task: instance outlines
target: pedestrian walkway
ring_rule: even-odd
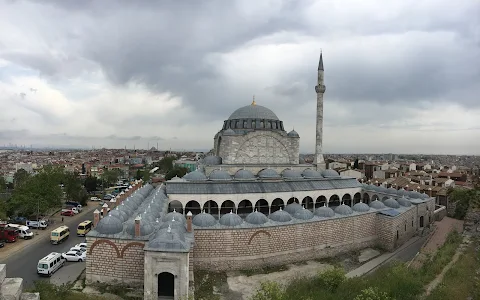
[[[448,235],[451,231],[455,230],[460,233],[463,232],[463,220],[459,220],[448,217],[445,217],[440,221],[435,222],[436,229],[433,235],[424,246],[422,250],[426,253],[433,253],[440,247],[444,244]]]

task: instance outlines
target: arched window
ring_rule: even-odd
[[[245,119],[243,122],[243,128],[247,128],[247,122]]]
[[[260,121],[260,128],[265,128],[264,125],[264,121],[262,121],[264,120]]]

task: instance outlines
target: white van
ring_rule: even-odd
[[[7,227],[15,228],[18,230],[18,234],[19,238],[28,239],[29,239],[33,238],[34,234],[30,230],[28,226],[15,224],[8,224]]]
[[[53,253],[51,253],[45,257],[39,260],[37,267],[37,273],[40,275],[45,275],[50,276],[66,263],[64,258],[63,258],[61,253],[51,252]]]
[[[46,221],[45,220],[33,221],[28,220],[27,222],[26,220],[26,226],[27,226],[31,228],[36,228],[44,230],[48,225]]]

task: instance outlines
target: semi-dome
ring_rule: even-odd
[[[255,176],[251,171],[243,169],[240,169],[235,173],[234,178],[236,180],[254,180],[255,178]]]
[[[206,165],[221,165],[222,163],[222,158],[218,156],[214,156],[210,155],[211,156],[207,156],[203,159],[203,163]]]
[[[207,178],[205,174],[198,170],[195,170],[185,175],[183,178],[189,181],[203,181],[207,180]]]
[[[306,169],[302,172],[302,176],[306,178],[322,178],[322,175],[318,172],[314,170],[310,169]]]
[[[193,218],[192,223],[197,226],[202,227],[210,227],[216,224],[217,222],[215,218],[210,214],[208,213],[203,212],[199,214],[198,214]]]
[[[246,216],[245,220],[247,223],[254,224],[258,225],[266,223],[268,220],[267,216],[260,212],[256,211],[254,211]]]
[[[401,206],[408,207],[412,206],[412,203],[403,196],[404,197],[402,197],[398,199],[397,200],[397,201]]]
[[[296,219],[307,220],[312,219],[314,216],[314,214],[309,210],[302,207],[302,209],[295,211],[297,212],[293,215]]]
[[[360,203],[356,203],[352,208],[354,211],[361,212],[368,212],[370,209],[370,207],[366,204],[362,202],[358,202]]]
[[[274,211],[276,212],[270,214],[269,217],[272,220],[278,222],[286,222],[291,221],[292,218],[290,214],[280,208],[280,210]]]
[[[331,178],[340,177],[340,176],[337,171],[336,171],[332,169],[326,169],[321,172],[321,175],[326,178]]]
[[[143,220],[140,220],[140,236],[145,236],[149,235],[154,231],[154,227],[150,223]],[[126,231],[129,234],[133,236],[135,236],[135,220],[131,220],[127,222]]]
[[[335,213],[342,215],[349,215],[353,213],[353,209],[348,206],[344,204],[340,204],[342,205],[336,207],[334,211],[335,211]]]
[[[232,113],[228,119],[230,120],[241,119],[258,119],[275,120],[279,120],[275,113],[271,110],[265,107],[260,105],[256,105],[256,103],[255,102],[250,105],[242,107],[236,110]]]
[[[226,171],[216,169],[218,170],[214,170],[210,173],[209,178],[211,180],[231,180],[232,178],[230,174]]]
[[[300,173],[295,171],[291,169],[286,169],[282,171],[282,176],[287,179],[301,179],[303,178],[301,174]]]
[[[220,218],[219,222],[221,225],[233,227],[233,226],[237,226],[243,223],[243,219],[239,216],[231,211],[230,213],[225,214]]]
[[[295,202],[294,202],[287,205],[286,206],[284,210],[285,211],[291,215],[293,216],[297,211],[302,209],[302,206],[299,204]]]
[[[335,213],[331,208],[324,205],[325,206],[320,207],[315,210],[315,215],[317,216],[326,218],[335,216]]]
[[[223,130],[223,135],[234,135],[236,134],[235,131],[230,128],[226,129],[224,132]]]
[[[258,172],[258,177],[263,178],[280,178],[280,176],[275,170],[268,168],[267,168]]]
[[[378,200],[375,200],[370,203],[370,207],[374,208],[375,209],[384,209],[386,207],[384,203]]]
[[[183,223],[183,225],[186,221],[185,217],[182,214],[178,213],[174,208],[174,211],[167,214],[163,217],[163,222],[167,222],[172,220],[173,219],[174,219]]]
[[[123,228],[123,222],[118,218],[114,216],[107,216],[105,217],[99,221],[95,229],[98,232],[102,234],[116,234],[122,232]]]
[[[299,138],[299,134],[294,130],[290,131],[287,135],[290,137],[294,137]]]
[[[394,199],[393,198],[389,198],[387,199],[382,203],[386,204],[384,205],[391,208],[400,208],[400,204]]]

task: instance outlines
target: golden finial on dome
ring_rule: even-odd
[[[253,95],[253,100],[251,105],[254,105],[252,106],[256,105],[255,99],[255,95]]]

